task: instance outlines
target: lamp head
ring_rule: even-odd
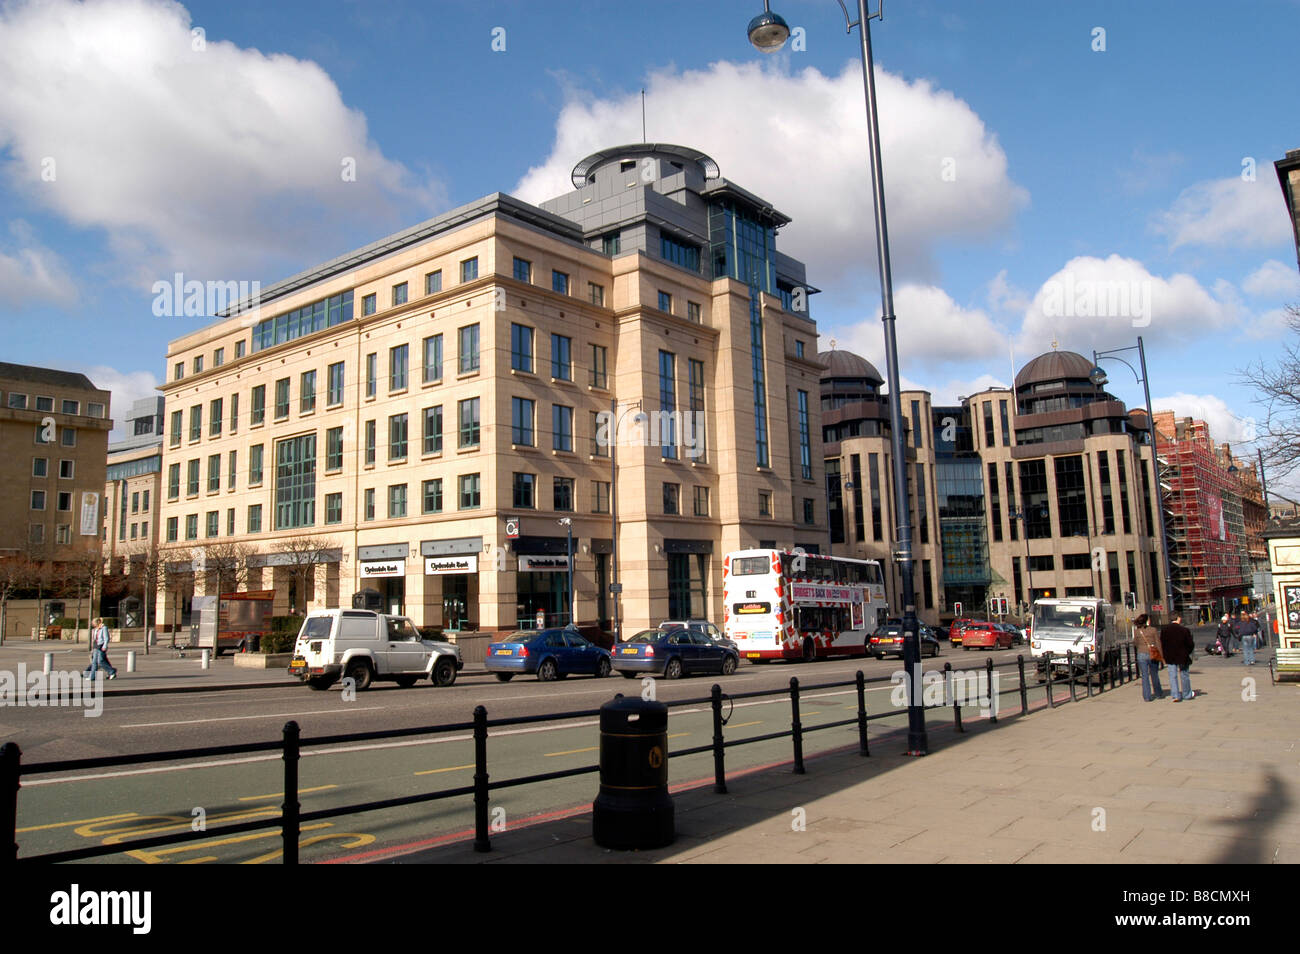
[[[776,14],[772,13],[765,2],[765,10],[750,21],[747,29],[749,41],[761,52],[771,54],[779,51],[790,34],[790,28],[784,19]]]
[[[1108,382],[1108,378],[1104,370],[1099,366],[1094,366],[1089,375],[1089,380],[1093,385],[1098,387],[1103,386]]]

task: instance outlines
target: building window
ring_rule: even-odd
[[[795,356],[798,358],[805,358],[805,344],[802,340],[796,339],[794,343],[795,345]]]
[[[700,247],[691,243],[677,240],[661,233],[661,257],[667,261],[697,273],[700,269]]]
[[[511,323],[511,369],[531,373],[534,369],[533,360],[533,328]]]
[[[574,482],[573,478],[555,477],[553,481],[553,509],[557,511],[574,511]]]
[[[237,341],[235,347],[235,359],[244,358],[246,351],[246,341],[241,339],[242,340]]]
[[[405,344],[390,348],[390,392],[405,390],[408,386],[408,374],[409,346]]]
[[[672,294],[662,291],[658,291],[658,307],[660,311],[672,314]]]
[[[8,396],[8,407],[12,409],[26,409],[28,404],[28,395],[14,392],[10,392]]]
[[[571,452],[573,448],[573,408],[559,405],[553,405],[553,450]]]
[[[992,401],[986,401],[982,403],[982,409],[984,428],[984,440],[986,448],[991,448],[995,446],[996,441],[992,405]]]
[[[310,334],[353,319],[353,291],[349,289],[341,294],[307,304],[298,309],[263,320],[254,326],[252,338],[254,352]]]
[[[208,461],[207,490],[210,493],[219,491],[220,477],[221,454],[209,455]]]
[[[423,339],[423,383],[427,384],[442,381],[443,351],[443,337],[440,333]]]
[[[168,487],[168,500],[175,500],[179,499],[180,485],[180,463],[174,463],[169,466]]]
[[[1092,535],[1088,519],[1085,480],[1082,457],[1075,455],[1066,457],[1055,457],[1054,462],[1060,536]]]
[[[316,370],[302,372],[300,380],[300,413],[308,413],[314,411],[316,400],[315,390],[316,384]]]
[[[33,476],[43,478],[48,476],[48,458],[37,457],[33,459]],[[175,467],[179,467],[179,465],[172,465]]]
[[[620,254],[621,246],[619,233],[612,233],[601,237],[603,255],[610,256],[615,256]]]
[[[463,448],[478,446],[480,441],[480,430],[479,397],[460,401],[458,405],[458,447]]]
[[[290,378],[284,378],[276,381],[275,386],[275,403],[274,414],[276,420],[286,419],[289,415],[290,395]]]
[[[365,363],[366,375],[366,398],[374,398],[377,393],[377,353],[370,353],[366,355]]]
[[[666,514],[678,514],[680,511],[680,485],[675,483],[663,483],[663,512]]]
[[[342,493],[333,493],[325,495],[325,524],[338,524],[342,522]]]
[[[201,439],[202,416],[202,405],[191,406],[190,413],[189,441],[197,441]]]
[[[441,453],[443,449],[443,410],[441,405],[424,409],[423,446],[423,454],[429,454]]]
[[[605,290],[604,286],[593,282],[588,282],[589,295],[589,299],[592,304],[600,307],[604,307],[605,301]]]
[[[377,428],[375,419],[365,421],[365,454],[364,461],[366,465],[374,465],[376,458]]]
[[[459,328],[459,373],[467,373],[479,370],[479,326],[475,324]]]
[[[198,536],[198,514],[190,514],[186,516],[186,532],[185,536],[186,540],[195,540]]]
[[[442,291],[442,274],[441,269],[425,274],[425,295],[431,295]]]
[[[250,421],[250,425],[260,425],[264,423],[266,389],[265,385],[257,385],[252,390],[252,401]]]
[[[687,301],[687,316],[689,321],[696,323],[702,323],[702,310],[700,304]]]
[[[1118,480],[1120,492],[1123,533],[1128,534],[1132,532],[1125,454],[1124,450],[1116,450],[1116,456],[1118,471]],[[1136,589],[1136,577],[1130,572],[1130,589]]]
[[[923,447],[923,432],[920,405],[920,401],[914,400],[911,403],[911,427],[913,439],[913,446],[917,448]]]
[[[184,378],[184,366],[183,362],[177,362],[174,366],[174,380],[179,380]],[[13,395],[9,396],[12,402]]]
[[[659,368],[659,398],[660,408],[658,437],[661,457],[674,460],[678,458],[676,426],[675,387],[675,354],[659,350],[658,356]]]
[[[591,360],[590,375],[590,386],[594,388],[607,389],[608,385],[607,364],[607,347],[591,344],[590,349]]]
[[[327,450],[325,467],[327,471],[340,470],[343,465],[343,427],[337,427],[326,430],[326,438]]]
[[[516,472],[513,476],[513,508],[532,509],[536,507],[535,494],[536,475]]]
[[[209,511],[206,515],[205,537],[210,538],[219,536],[219,525],[220,511]]]
[[[239,394],[237,392],[230,395],[230,431],[233,435],[238,429],[239,405]]]
[[[368,316],[376,313],[377,307],[377,296],[374,292],[364,296],[362,300],[363,310],[363,316]]]
[[[61,458],[59,469],[59,479],[73,479],[75,470],[75,461]]]
[[[71,543],[71,529],[69,524],[61,524],[56,527],[56,543],[65,545]],[[147,529],[147,522],[141,526]],[[145,529],[140,532],[145,536]],[[136,526],[133,524],[133,531]]]
[[[252,445],[249,449],[249,482],[250,486],[256,486],[261,484],[263,480],[263,444]]]
[[[1048,505],[1046,472],[1044,459],[1020,461],[1019,474],[1021,509],[1025,516],[1026,528],[1026,538],[1031,539],[1043,539],[1051,536],[1050,512]]]
[[[609,430],[612,425],[608,411],[590,411],[591,435],[591,457],[609,457],[609,445],[612,441],[612,435]]]
[[[561,335],[551,334],[551,377],[557,380],[572,381],[573,377],[571,347],[572,343],[571,338]]]
[[[179,529],[178,522],[178,517],[173,516],[167,519],[166,528],[166,542],[177,542]]]
[[[1112,496],[1112,485],[1108,454],[1106,450],[1100,450],[1097,455],[1101,492],[1100,508],[1103,520],[1103,533],[1107,535],[1114,534],[1115,530],[1115,523]]]
[[[516,445],[534,446],[534,401],[530,399],[512,397],[512,443]]]
[[[1001,440],[1002,446],[1010,446],[1010,430],[1008,414],[1008,404],[1007,400],[999,400],[1000,411],[1001,429],[1002,429]]]
[[[513,275],[516,280],[526,283],[531,284],[531,262],[518,257],[514,257],[513,262]]]
[[[996,462],[988,462],[987,467],[990,507],[990,518],[992,530],[992,538],[995,543],[1003,540],[1001,505],[1001,500],[998,470]]]
[[[592,481],[592,513],[610,513],[610,482]]]
[[[569,275],[554,269],[552,275],[552,287],[555,292],[565,295],[569,295]]]
[[[247,517],[247,534],[260,533],[262,528],[262,505],[258,504],[248,506]]]
[[[407,484],[393,485],[388,488],[388,515],[389,519],[405,518],[407,514]]]
[[[389,421],[390,427],[389,439],[390,445],[388,455],[388,461],[401,460],[407,458],[408,444],[408,414],[399,414],[390,416]]]
[[[760,516],[765,517],[772,517],[772,507],[771,503],[772,495],[767,492],[760,492],[758,496],[759,506],[758,511]]]
[[[707,448],[705,418],[705,401],[704,364],[701,360],[690,359],[688,363],[689,371],[689,399],[691,418],[684,426],[682,440],[686,442],[692,456],[701,461],[707,459]]]
[[[803,498],[803,521],[805,525],[811,525],[815,523],[815,503],[813,498]]]
[[[139,513],[139,501],[140,495],[138,491],[131,494],[131,513],[134,515]]]
[[[372,521],[375,519],[375,490],[372,488],[367,488],[364,493],[364,521]]]
[[[223,399],[218,398],[210,402],[209,407],[209,434],[212,438],[221,434],[224,420],[224,408]]]
[[[422,481],[422,512],[426,514],[439,513],[443,511],[443,483],[442,478]]]
[[[920,543],[925,544],[929,543],[929,530],[927,502],[929,498],[927,490],[924,464],[917,463],[916,468],[916,487],[915,500],[920,537]]]
[[[344,399],[345,377],[345,362],[329,364],[327,371],[327,405],[332,406],[341,405]]]
[[[187,471],[187,485],[186,490],[188,496],[194,496],[198,494],[199,490],[200,468],[200,461],[197,459],[188,460]]]
[[[203,355],[193,357],[193,373],[197,374],[203,372],[204,362]]]
[[[32,490],[30,497],[30,510],[43,511],[46,509],[46,492],[42,490]]]
[[[170,446],[174,448],[180,446],[182,440],[183,424],[183,411],[172,411],[171,417],[170,430]]]
[[[214,353],[214,367],[221,367],[224,363],[224,348],[217,348]]]
[[[465,283],[478,279],[478,261],[477,256],[460,262],[460,282]]]
[[[459,477],[459,509],[477,509],[480,505],[480,475],[476,473]]]
[[[316,434],[310,434],[276,443],[275,530],[311,526],[315,524],[315,511]]]
[[[763,334],[762,318],[758,300],[758,292],[756,288],[751,288],[750,301],[750,313],[752,386],[755,428],[756,460],[759,467],[769,467],[768,433],[767,429]]]
[[[694,486],[694,516],[705,517],[709,516],[710,508],[710,492],[708,487],[702,486]]]
[[[235,511],[232,507],[227,510],[227,528],[226,532],[229,537],[235,535]]]
[[[407,303],[408,297],[408,284],[404,282],[392,286],[392,305],[397,306]]]
[[[812,478],[812,472],[808,396],[807,392],[803,390],[797,390],[797,405],[801,477],[806,480]]]

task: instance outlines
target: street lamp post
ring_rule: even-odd
[[[859,28],[867,123],[869,163],[871,176],[888,380],[898,543],[894,556],[900,568],[903,601],[904,659],[908,690],[908,754],[925,755],[928,749],[924,710],[918,691],[920,680],[916,677],[920,664],[918,625],[916,613],[909,499],[906,475],[906,464],[889,246],[870,29],[870,20],[882,16],[882,10],[868,16],[865,0],[857,0],[857,22],[851,21],[843,0],[838,0],[845,17],[846,32]],[[773,53],[781,48],[791,31],[785,21],[771,12],[765,0],[765,11],[750,22],[748,31],[751,43],[762,52]]]
[[[617,475],[617,442],[618,426],[621,419],[617,399],[611,399],[611,405],[608,435],[611,465],[610,504],[612,535],[611,540],[611,581],[609,588],[613,601],[613,639],[616,646],[620,637],[620,610],[622,586],[618,574],[618,518],[616,485]],[[622,415],[632,410],[639,410],[642,404],[638,401],[632,403],[622,411]]]
[[[1158,442],[1151,402],[1148,373],[1142,336],[1138,336],[1137,345],[1100,352],[1094,350],[1094,367],[1089,377],[1093,384],[1099,387],[1107,383],[1107,376],[1098,363],[1105,358],[1119,361],[1129,367],[1143,387],[1151,444],[1153,473],[1160,519],[1160,541],[1163,567],[1166,583],[1165,591],[1169,606],[1168,615],[1175,611],[1174,583],[1171,572],[1166,523],[1158,460]],[[1134,350],[1138,351],[1141,371],[1140,375],[1126,359],[1117,356],[1121,353]]]
[[[564,517],[557,522],[567,528],[567,585],[566,608],[569,617],[568,624],[575,625],[573,576],[573,551],[572,518]]]

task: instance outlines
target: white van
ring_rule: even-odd
[[[297,638],[288,672],[317,690],[327,689],[341,678],[351,678],[358,690],[365,690],[375,680],[390,680],[402,687],[413,686],[420,678],[427,677],[437,686],[451,686],[463,664],[459,647],[454,644],[424,639],[409,618],[359,609],[329,609],[309,612]]]
[[[1092,598],[1037,599],[1034,604],[1029,635],[1031,650],[1040,674],[1045,674],[1050,653],[1052,669],[1085,669],[1085,652],[1090,656],[1092,668],[1104,670],[1119,664],[1121,648],[1127,638],[1120,632],[1116,623],[1114,607],[1108,601]]]

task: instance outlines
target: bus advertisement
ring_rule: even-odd
[[[870,634],[889,617],[881,568],[878,562],[771,549],[751,549],[727,553],[723,561],[724,636],[736,643],[740,656],[757,664],[775,659],[810,660],[821,656],[866,656]]]

